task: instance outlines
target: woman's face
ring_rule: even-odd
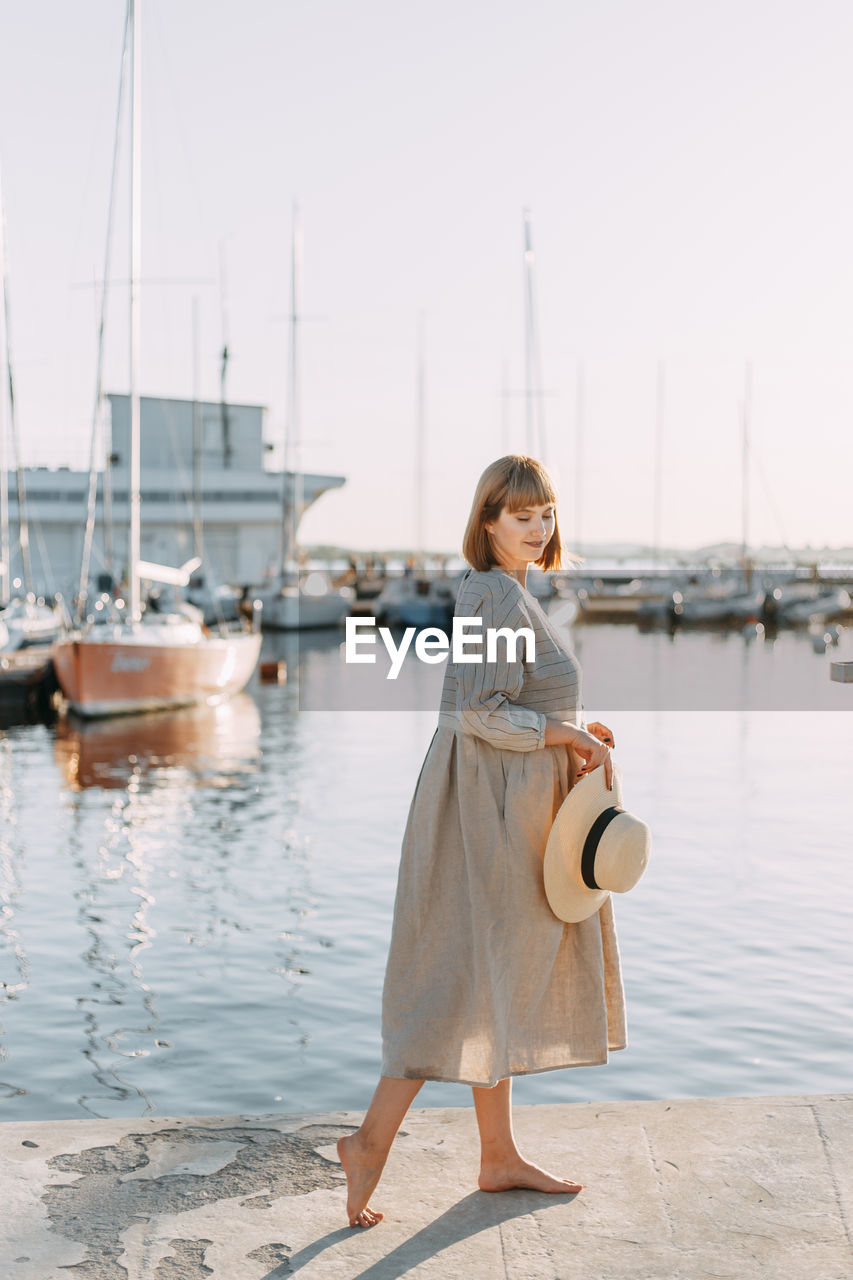
[[[555,525],[555,508],[551,504],[543,506],[530,506],[511,512],[504,508],[496,520],[486,525],[499,567],[511,570],[520,570],[539,559],[554,533]]]

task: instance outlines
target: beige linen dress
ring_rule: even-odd
[[[511,574],[496,569],[466,573],[457,595],[456,617],[482,618],[483,627],[530,628],[535,635],[535,661],[508,660],[506,644],[499,640],[496,662],[447,663],[438,725],[418,778],[404,836],[382,1008],[383,1075],[491,1086],[504,1077],[606,1062],[609,1051],[625,1047],[625,1013],[618,949],[609,897],[597,914],[578,924],[564,924],[552,914],[544,894],[542,865],[549,828],[574,779],[578,761],[566,746],[544,746],[545,715],[579,724],[581,706],[578,663],[535,599]]]

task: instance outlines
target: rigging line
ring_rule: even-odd
[[[186,520],[195,530],[199,504],[196,500],[195,465],[189,473],[181,455],[180,442],[181,438],[177,413],[167,404],[164,408],[164,419],[167,430],[179,491],[175,501],[176,515],[183,512]],[[215,588],[210,584],[214,582],[222,583],[226,580],[223,572],[222,553],[214,549],[211,554],[209,542],[204,550],[204,581],[211,593],[212,605],[221,626],[225,621],[223,608],[215,595]],[[198,402],[199,414],[202,403]]]
[[[172,456],[172,464],[175,469],[180,498],[185,506],[185,518],[191,518],[193,505],[192,474],[187,468],[181,454],[180,443],[181,435],[176,410],[166,401],[162,401],[163,417],[166,428]]]
[[[40,521],[36,520],[34,524],[34,531],[42,566],[42,577],[48,589],[47,594],[55,599],[57,592],[56,579]]]
[[[81,567],[74,621],[80,626],[83,616],[95,525],[98,476],[96,465],[103,418],[103,386],[104,342],[109,286],[109,271],[118,175],[121,130],[127,70],[130,23],[130,3],[128,3],[125,18],[110,189],[108,210],[104,276],[100,309],[95,394],[92,419],[87,500],[87,511]],[[107,499],[106,489],[109,483],[105,476],[105,521],[111,518],[111,504]],[[108,457],[104,463],[108,469],[112,464]]]
[[[753,445],[750,451],[753,459],[754,468],[762,485],[769,508],[776,522],[784,550],[793,556],[793,553],[782,518],[771,489],[761,460]]]
[[[85,166],[79,170],[83,176],[82,189],[82,197],[78,204],[77,224],[70,240],[71,250],[69,261],[75,262],[79,261],[83,240],[84,229],[94,221],[91,209],[94,177],[96,166],[100,172],[101,121],[106,115],[104,101],[111,88],[105,89],[103,95],[98,91],[96,116],[92,128]],[[81,286],[70,284],[67,297],[66,324],[69,332],[75,323],[74,304],[69,292]],[[100,189],[97,196],[98,206],[98,217],[102,212]],[[90,281],[86,287],[97,290],[99,282],[94,283]],[[97,297],[94,302],[95,323],[97,323]]]
[[[215,279],[208,277],[143,277],[137,283],[147,286],[152,285],[163,286],[167,285],[190,286],[204,285],[211,286],[216,284]],[[112,288],[117,287],[128,287],[131,282],[128,278],[113,278],[111,279],[95,279],[91,281],[72,283],[67,287],[71,290],[96,289],[105,285]]]
[[[173,409],[167,406],[164,409],[164,418],[171,448],[173,463],[176,472],[179,492],[176,496],[175,506],[177,511],[183,513],[184,518],[195,530],[197,525],[197,511],[202,498],[196,501],[196,485],[194,472],[195,468],[188,470],[181,455],[180,442],[181,438],[177,415]],[[211,582],[215,575],[218,582],[223,582],[221,561],[215,550],[212,557],[208,546],[203,558],[205,562],[205,582]],[[202,407],[200,401],[198,405],[200,415]]]
[[[18,437],[14,388],[9,302],[8,278],[5,249],[6,240],[5,229],[5,213],[0,199],[0,290],[2,294],[6,368],[8,386],[9,434],[16,473],[18,508],[19,539],[25,592],[28,596],[33,593],[26,499],[26,491]]]

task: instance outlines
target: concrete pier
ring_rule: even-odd
[[[0,1274],[6,1280],[202,1280],[280,1280],[297,1274],[305,1280],[457,1280],[691,1280],[720,1279],[850,1280],[853,1268],[853,1094],[519,1107],[515,1114],[519,1145],[536,1162],[586,1184],[579,1196],[552,1196],[526,1191],[488,1194],[477,1191],[477,1134],[472,1109],[413,1109],[403,1127],[373,1202],[387,1217],[372,1230],[348,1229],[335,1141],[359,1122],[357,1114],[73,1121],[0,1125]]]

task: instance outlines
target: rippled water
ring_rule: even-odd
[[[0,733],[0,1017],[0,1119],[288,1111],[361,1107],[369,1100],[379,1064],[379,1005],[401,835],[414,782],[434,727],[434,711],[304,711],[299,703],[335,704],[328,691],[342,680],[338,642],[330,637],[281,642],[291,673],[287,685],[259,685],[222,708],[90,725],[22,726]],[[588,713],[601,709],[616,732],[627,802],[654,830],[653,860],[639,888],[616,904],[629,1014],[629,1047],[603,1068],[553,1072],[516,1081],[519,1102],[830,1091],[850,1088],[853,907],[853,687],[829,684],[826,662],[799,636],[747,647],[739,637],[639,635],[630,627],[597,627],[578,633]],[[423,1105],[465,1104],[471,1093],[461,1086],[427,1084],[418,1098]],[[750,691],[780,711],[744,710]],[[434,677],[414,673],[430,696]]]

